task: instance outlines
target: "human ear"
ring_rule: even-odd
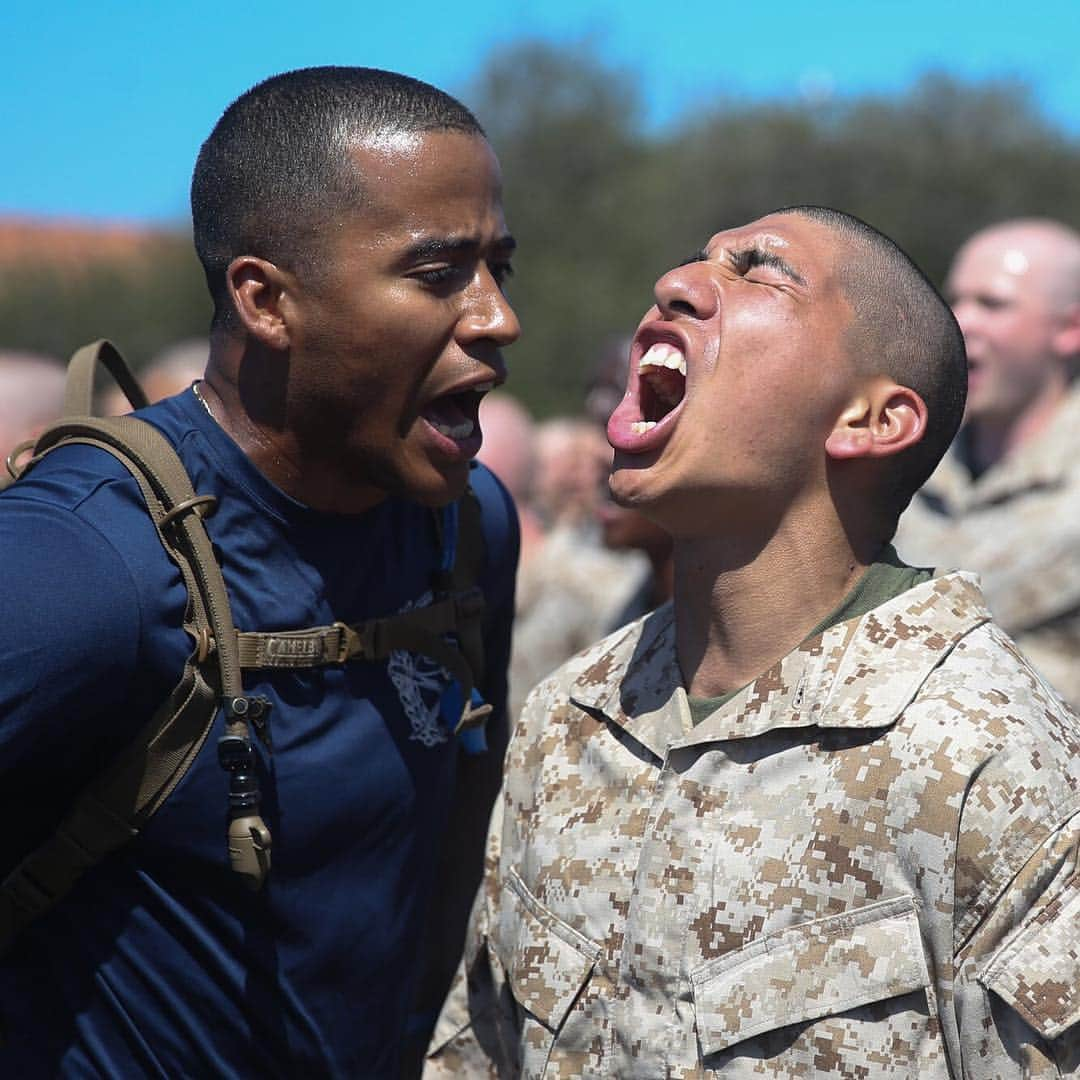
[[[825,442],[826,453],[835,460],[887,457],[898,453],[920,441],[926,429],[927,408],[922,398],[916,391],[884,378],[879,378],[863,388],[840,415]]]
[[[289,328],[284,313],[284,300],[288,293],[289,277],[272,262],[253,256],[239,256],[231,262],[226,272],[226,286],[237,317],[247,334],[269,347],[278,350],[288,349],[290,342]]]

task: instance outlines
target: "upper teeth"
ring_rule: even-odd
[[[662,367],[676,370],[685,377],[687,372],[685,357],[678,349],[666,343],[657,343],[650,347],[639,361],[639,372],[649,367]]]
[[[476,385],[471,388],[474,393],[486,393],[494,390],[496,384],[493,380]]]
[[[457,440],[463,439],[469,437],[473,433],[475,425],[471,419],[467,419],[456,425],[450,425],[437,421],[432,421],[432,424],[438,432],[450,438]]]

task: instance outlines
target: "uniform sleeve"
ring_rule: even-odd
[[[492,817],[488,838],[484,880],[474,902],[467,932],[464,953],[434,1031],[423,1073],[425,1080],[459,1078],[515,1078],[519,1071],[516,1051],[519,1027],[517,1009],[507,981],[507,976],[490,944],[490,928],[498,918],[503,796],[500,791]]]
[[[976,932],[958,955],[955,997],[964,1064],[964,1077],[981,1080],[1006,1080],[1013,1077],[1080,1077],[1080,815],[1076,815],[1045,839],[993,903]]]

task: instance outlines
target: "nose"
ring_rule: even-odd
[[[708,266],[704,261],[696,261],[671,269],[657,281],[653,291],[662,317],[669,318],[681,315],[699,319],[710,319],[719,309],[719,294],[715,282]]]
[[[507,297],[487,266],[483,263],[477,272],[477,277],[467,292],[466,305],[458,325],[458,338],[463,343],[487,340],[494,342],[498,347],[508,346],[519,338],[521,330],[519,321]]]

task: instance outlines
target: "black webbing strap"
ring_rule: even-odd
[[[478,498],[470,485],[459,503],[457,552],[452,572],[453,593],[463,599],[479,593],[479,607],[469,600],[469,610],[462,613],[464,617],[459,623],[457,631],[460,646],[476,684],[483,684],[485,673],[485,659],[483,636],[485,608],[483,595],[478,586],[486,556],[486,547],[483,533],[481,506]]]

